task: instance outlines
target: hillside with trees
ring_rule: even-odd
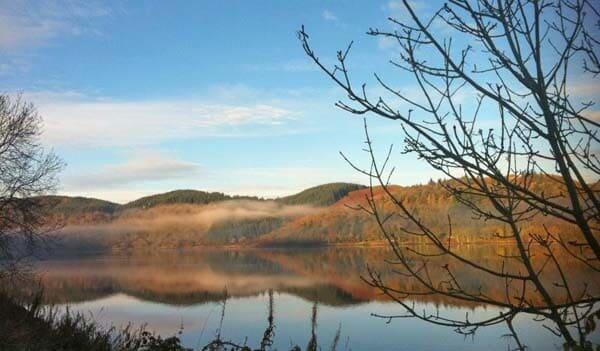
[[[508,230],[498,222],[484,221],[474,216],[470,208],[449,195],[446,189],[450,182],[430,182],[424,185],[387,187],[388,194],[382,187],[368,188],[355,184],[335,183],[314,187],[288,197],[269,200],[187,190],[176,191],[143,198],[124,205],[88,198],[44,197],[50,214],[65,225],[59,233],[65,245],[70,248],[84,247],[88,249],[115,250],[130,250],[156,248],[174,248],[223,245],[250,246],[285,246],[308,245],[363,244],[376,243],[382,240],[379,228],[373,217],[359,209],[367,205],[367,197],[372,196],[381,206],[381,211],[392,213],[394,204],[388,199],[390,195],[400,199],[417,214],[422,222],[442,233],[443,239],[455,242],[494,241]],[[536,176],[530,187],[544,196],[561,197],[562,192],[551,176]],[[524,227],[525,231],[539,232],[543,224],[551,230],[569,230],[565,224],[555,219],[539,216],[530,219]],[[400,234],[402,229],[415,230],[414,223],[399,215],[391,215],[387,225]],[[419,241],[414,238],[398,234],[398,240]],[[472,199],[485,208],[485,199]]]
[[[218,192],[208,192],[196,190],[186,190],[177,190],[159,194],[152,195],[140,198],[123,205],[123,209],[140,208],[148,208],[160,205],[173,204],[199,204],[199,205],[228,200],[241,199],[248,199],[259,200],[255,197],[233,196]]]
[[[55,223],[67,225],[103,223],[108,222],[116,216],[121,209],[122,206],[116,203],[93,198],[79,197],[57,196],[48,195],[35,198],[36,202],[44,209],[44,213]]]
[[[417,241],[414,237],[402,234],[401,228],[416,230],[416,226],[404,217],[393,213],[394,203],[389,199],[389,195],[402,200],[407,207],[412,209],[421,221],[430,227],[443,233],[442,238],[448,240],[451,225],[453,242],[497,241],[498,237],[505,234],[508,228],[497,222],[485,221],[473,214],[471,209],[448,194],[447,189],[449,182],[431,182],[427,184],[404,187],[400,186],[387,186],[388,195],[382,187],[375,187],[371,196],[371,190],[367,188],[351,192],[322,213],[299,217],[287,222],[281,227],[260,239],[262,245],[286,245],[306,243],[316,244],[365,243],[382,240],[380,229],[373,217],[360,209],[367,207],[367,198],[372,197],[381,207],[382,213],[390,215],[387,225],[398,237],[400,241],[408,240],[412,242]],[[555,197],[561,197],[563,193],[551,176],[536,176],[531,186],[537,193]],[[543,231],[542,224],[552,230],[564,229],[568,226],[555,218],[539,216],[530,219],[523,229],[532,233]],[[474,198],[481,206],[493,211],[483,198]]]
[[[296,194],[278,199],[279,202],[291,205],[305,205],[328,206],[333,204],[351,192],[357,190],[365,188],[365,186],[351,183],[330,183],[313,187]]]

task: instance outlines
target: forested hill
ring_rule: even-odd
[[[50,196],[42,196],[35,198],[43,207],[56,212],[67,214],[81,214],[89,212],[96,212],[113,213],[117,211],[122,207],[119,204],[103,200],[93,198],[81,197],[55,196],[48,195]]]
[[[372,217],[365,213],[350,209],[358,204],[365,205],[366,196],[370,194],[369,189],[357,184],[331,183],[308,189],[297,194],[272,200],[190,190],[180,190],[139,199],[124,205],[93,199],[57,197],[45,197],[49,216],[62,220],[67,226],[62,230],[67,242],[73,247],[81,246],[106,249],[166,248],[212,245],[291,245],[351,243],[376,241],[383,239]],[[405,202],[406,206],[415,209],[420,219],[443,236],[448,227],[448,215],[452,220],[453,240],[462,241],[493,240],[496,234],[504,232],[506,228],[499,222],[475,220],[470,209],[448,195],[442,184],[431,182],[427,184],[407,187],[391,186],[390,191]],[[550,196],[562,193],[556,182],[547,176],[537,176],[532,185],[532,190]],[[557,220],[545,218],[534,218],[523,224],[524,231],[541,229],[542,222],[551,230],[571,230]],[[382,210],[391,213],[396,210],[381,188],[375,188],[373,193]],[[395,216],[388,222],[392,231],[402,233],[401,228],[411,225],[401,216]]]
[[[313,187],[296,194],[278,199],[279,202],[290,205],[303,205],[308,204],[318,206],[328,206],[333,204],[351,192],[360,189],[365,188],[365,186],[351,183],[331,183]]]
[[[182,189],[143,197],[122,205],[107,201],[93,198],[61,196],[41,196],[37,198],[40,202],[50,213],[66,215],[80,215],[93,212],[109,214],[114,214],[129,209],[141,209],[164,205],[184,204],[203,205],[219,202],[233,200],[268,201],[262,198],[251,196],[229,195],[219,192],[209,192],[197,190]],[[363,185],[348,183],[331,183],[313,187],[292,195],[275,199],[279,203],[289,205],[303,205],[326,206],[333,204],[352,191],[364,188]]]
[[[122,206],[119,204],[99,199],[82,197],[54,196],[42,196],[34,198],[46,214],[48,218],[56,222],[66,225],[72,224],[95,223],[103,223],[111,221],[120,211]]]
[[[196,190],[176,190],[168,192],[144,197],[143,197],[123,205],[123,209],[138,208],[148,208],[160,205],[177,204],[195,204],[202,205],[221,201],[238,199],[253,200],[260,200],[256,197],[238,196],[232,196],[217,192],[208,192]]]

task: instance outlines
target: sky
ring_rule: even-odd
[[[340,151],[364,165],[362,117],[353,116],[335,107],[334,102],[345,97],[305,55],[295,33],[304,25],[316,50],[325,63],[333,64],[337,50],[354,41],[350,67],[358,79],[372,80],[372,72],[387,74],[397,87],[414,90],[414,82],[387,63],[396,54],[390,42],[365,35],[370,27],[390,27],[387,17],[406,16],[395,1],[102,1],[38,1],[0,0],[0,92],[21,95],[36,106],[44,121],[43,144],[63,158],[67,166],[60,175],[59,194],[89,196],[123,203],[145,195],[177,189],[194,189],[266,197],[284,196],[318,184],[337,181],[366,183],[367,179],[353,170],[340,155]],[[406,185],[426,182],[435,176],[425,163],[396,151],[392,161],[398,166],[392,182]],[[389,143],[402,144],[401,127],[394,122],[371,119],[369,123],[372,135],[383,151]],[[413,2],[420,13],[427,14],[436,4],[429,2]]]

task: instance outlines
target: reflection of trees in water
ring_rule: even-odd
[[[351,250],[338,248],[314,253],[298,252],[283,253],[279,252],[267,252],[265,255],[283,266],[300,274],[327,277],[329,282],[345,291],[350,291],[353,297],[365,300],[377,298],[376,291],[356,283],[351,277],[358,275],[365,275],[367,265],[372,271],[377,271],[381,278],[388,286],[406,290],[419,291],[421,285],[416,281],[395,273],[394,263],[391,259],[390,251],[382,248],[372,249]],[[509,246],[485,245],[465,245],[456,248],[464,257],[468,257],[493,269],[503,270],[507,272],[517,272],[521,267],[517,260],[505,260],[505,257],[515,256],[516,248]],[[460,278],[463,288],[478,291],[489,296],[501,298],[505,292],[500,288],[504,286],[504,278],[487,275],[467,265],[458,265],[453,268],[453,274]],[[557,257],[563,262],[564,273],[572,280],[571,288],[574,295],[585,290],[589,293],[600,292],[600,283],[588,280],[592,269],[567,255]],[[432,280],[440,280],[448,277],[444,267],[447,262],[445,257],[428,257],[429,274]],[[439,295],[428,294],[419,296],[412,296],[411,300],[446,303],[452,300]],[[540,279],[545,282],[553,282],[560,278],[560,271],[548,267]],[[562,287],[550,284],[548,290],[553,297],[560,301],[564,294]],[[433,252],[434,248],[429,245],[411,245],[411,249],[422,253]],[[406,258],[417,264],[419,256],[415,254]],[[528,298],[532,302],[538,302],[539,295],[531,294]],[[454,300],[452,305],[475,305]],[[544,257],[543,252],[539,252],[539,257]]]
[[[275,331],[276,327],[275,318],[274,297],[273,290],[269,288],[268,293],[267,316],[267,325],[259,344],[259,348],[252,348],[248,343],[248,335],[243,342],[239,342],[223,338],[221,332],[226,315],[227,298],[229,298],[226,291],[225,296],[221,303],[221,311],[219,327],[216,332],[215,339],[202,347],[201,351],[219,351],[223,350],[240,351],[252,351],[250,350],[260,351],[271,350],[275,337]],[[311,324],[311,332],[309,340],[305,349],[307,351],[316,351],[321,349],[318,344],[317,335],[318,303],[314,302],[312,306],[312,310],[310,322]],[[333,351],[337,350],[341,334],[341,325],[337,330],[333,340],[329,349]],[[291,341],[290,351],[301,351],[299,344],[293,345]],[[348,343],[346,343],[346,349],[348,349]]]
[[[198,251],[165,251],[154,255],[101,257],[71,261],[65,260],[45,263],[46,271],[43,281],[48,300],[53,303],[74,302],[96,299],[118,293],[123,293],[145,300],[178,305],[187,305],[219,301],[223,299],[222,288],[227,285],[230,296],[237,297],[257,296],[271,289],[328,305],[337,306],[355,304],[373,300],[386,300],[377,290],[364,283],[360,277],[365,274],[367,266],[377,270],[390,286],[407,289],[418,289],[418,284],[393,273],[393,268],[382,262],[382,258],[389,257],[389,251],[382,248],[329,248],[327,249],[222,251],[218,250]],[[479,289],[490,295],[504,293],[496,287],[504,285],[491,278],[464,267],[457,267],[456,273],[466,288]],[[491,267],[500,267],[502,263],[497,254],[512,255],[511,247],[488,246],[462,246],[463,254],[475,257]],[[588,272],[583,266],[574,262],[566,266],[568,275],[575,281],[584,282]],[[424,295],[412,299],[444,306],[450,304],[443,297]],[[444,274],[441,261],[431,258],[431,274],[434,279]],[[592,292],[600,289],[597,282],[592,282],[587,286]],[[452,306],[461,305],[454,302]]]

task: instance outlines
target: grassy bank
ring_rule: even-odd
[[[175,336],[164,339],[146,330],[142,327],[136,329],[129,326],[121,329],[113,328],[103,328],[81,314],[69,312],[59,313],[55,310],[42,307],[40,294],[29,298],[16,298],[0,291],[0,350],[5,351],[69,351],[73,350],[106,351],[181,351],[189,350],[181,346],[179,338]]]

